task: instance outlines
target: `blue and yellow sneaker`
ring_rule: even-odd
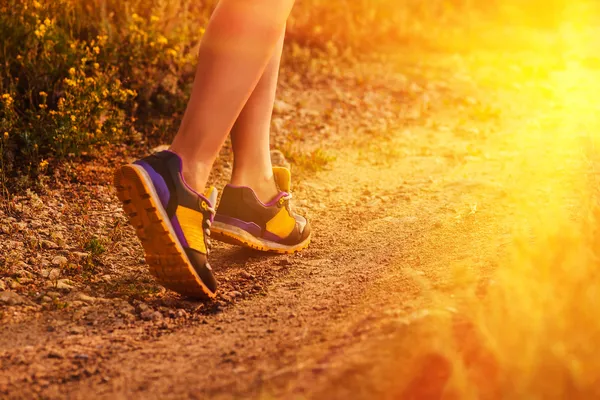
[[[280,167],[273,168],[275,180],[280,192],[273,200],[266,204],[262,203],[251,188],[227,185],[224,189],[212,227],[212,238],[228,243],[245,246],[258,250],[280,253],[293,253],[306,248],[310,242],[311,230],[308,221],[303,217],[294,213],[290,206],[290,198],[291,175],[288,169]]]
[[[182,162],[179,156],[169,151],[163,151],[119,168],[115,174],[115,184],[118,196],[143,245],[150,272],[162,285],[183,295],[194,298],[212,298],[216,295],[217,283],[207,259],[211,247],[209,236],[218,192],[213,188],[209,191],[208,198],[192,190],[185,182],[182,175]]]

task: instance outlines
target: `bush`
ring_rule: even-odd
[[[3,176],[19,173],[29,176],[34,176],[65,156],[80,154],[102,144],[140,137],[136,130],[160,126],[183,108],[195,60],[194,47],[202,33],[198,28],[198,18],[207,17],[209,10],[198,8],[195,18],[183,19],[184,23],[174,25],[172,15],[195,12],[183,0],[175,6],[166,6],[164,1],[146,2],[93,2],[89,4],[74,0],[64,0],[43,3],[35,0],[8,0],[0,9],[0,35],[3,39],[2,60],[0,67],[0,133]]]

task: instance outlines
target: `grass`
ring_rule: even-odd
[[[299,150],[299,149],[290,144],[281,148],[281,150],[287,161],[289,161],[294,168],[298,168],[301,173],[312,173],[320,171],[326,168],[329,163],[335,160],[335,156],[325,151],[320,147],[310,151]]]

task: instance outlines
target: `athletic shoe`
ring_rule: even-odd
[[[245,246],[258,250],[280,253],[292,253],[302,250],[309,245],[311,233],[310,226],[305,218],[294,213],[290,207],[291,193],[290,195],[291,175],[288,169],[280,167],[273,168],[275,180],[280,192],[275,198],[266,204],[262,203],[251,188],[235,186],[230,184],[225,187],[216,214],[212,229],[213,238],[227,243]]]
[[[213,298],[216,293],[217,283],[207,259],[211,246],[209,238],[217,195],[217,189],[211,188],[207,197],[196,192],[187,185],[182,176],[182,159],[171,151],[163,151],[119,168],[115,174],[115,184],[118,196],[143,245],[150,272],[162,285],[183,295],[194,298]]]

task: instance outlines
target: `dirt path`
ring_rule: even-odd
[[[437,315],[455,315],[453,308],[440,308],[438,298],[460,296],[463,282],[476,280],[484,290],[497,262],[501,259],[519,211],[513,206],[526,196],[536,205],[535,187],[514,191],[523,175],[514,172],[532,165],[521,156],[544,142],[543,134],[529,142],[515,141],[526,120],[540,120],[545,108],[525,113],[521,105],[538,91],[518,90],[510,86],[523,70],[492,88],[485,84],[505,70],[489,62],[500,54],[476,58],[459,58],[437,54],[397,65],[396,74],[382,79],[408,91],[383,90],[376,85],[352,88],[367,99],[370,92],[382,91],[397,114],[387,120],[388,128],[370,129],[369,110],[348,120],[347,129],[322,143],[336,153],[336,159],[325,169],[302,180],[293,191],[298,207],[308,212],[316,232],[310,250],[295,256],[267,256],[226,246],[219,247],[214,262],[223,287],[223,295],[217,303],[194,305],[163,293],[150,296],[148,302],[123,301],[104,306],[103,300],[78,299],[87,305],[80,314],[65,316],[60,311],[15,321],[0,328],[0,394],[8,398],[261,398],[383,398],[439,396],[447,372],[442,361],[418,360],[421,364],[405,363],[416,350],[419,335],[427,335],[427,326],[419,322]],[[420,77],[399,75],[407,70],[420,71]],[[145,275],[141,262],[132,276]],[[134,323],[125,315],[146,315]]]

